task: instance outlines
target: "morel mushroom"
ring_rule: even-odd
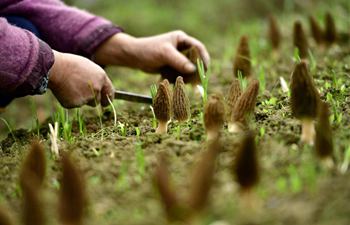
[[[220,130],[223,126],[225,121],[225,107],[221,96],[217,94],[212,94],[209,98],[204,111],[204,123],[206,130],[207,136],[207,140],[212,140],[218,137]]]
[[[259,91],[259,81],[255,79],[250,82],[248,87],[247,88],[241,95],[238,99],[237,102],[234,107],[231,118],[228,124],[228,131],[232,133],[237,133],[243,131],[247,126],[248,121],[247,120],[248,118],[254,110],[257,98]]]
[[[185,86],[183,79],[180,75],[179,77],[177,77],[174,89],[173,96],[173,102],[172,100],[173,106],[173,115],[174,119],[180,122],[182,122],[187,121],[190,117],[190,102],[188,97],[186,93]]]
[[[313,79],[309,73],[306,62],[302,61],[301,63],[297,64],[292,74],[291,83],[291,104],[292,114],[301,121],[302,125],[302,130],[301,141],[308,144],[313,144],[314,140],[315,129],[314,124],[314,119],[316,118],[319,101],[319,95],[318,91],[314,85]]]
[[[1,207],[0,208],[0,224],[3,225],[12,225],[14,224],[12,219],[5,208]]]
[[[337,34],[335,22],[333,17],[329,12],[326,14],[325,21],[325,31],[324,38],[327,44],[330,45],[336,42],[337,38]]]
[[[304,32],[302,25],[300,21],[296,21],[294,24],[294,31],[293,35],[294,41],[294,46],[298,49],[300,58],[303,59],[307,59],[308,57],[309,44],[308,43],[307,38]]]
[[[86,199],[85,186],[83,178],[81,173],[75,165],[68,154],[63,154],[61,159],[62,171],[61,183],[59,197],[59,217],[61,224],[68,225],[81,225],[83,217],[84,209],[87,202]]]
[[[199,50],[195,47],[191,47],[180,52],[184,55],[197,67],[197,61],[198,59],[203,60],[200,55]],[[177,77],[180,73],[177,71],[169,67],[166,67],[161,69],[161,75],[162,79],[168,79],[171,83],[175,83]],[[189,83],[195,86],[201,83],[200,77],[199,74],[199,70],[197,69],[195,73],[182,75],[183,79],[185,83]],[[206,72],[207,68],[206,65],[204,65]]]
[[[255,199],[253,195],[252,189],[258,184],[259,180],[259,168],[256,149],[255,140],[255,136],[252,131],[248,131],[244,136],[237,153],[233,167],[233,173],[240,188],[240,194],[241,200],[243,205],[249,208],[254,208]]]
[[[160,155],[158,159],[158,164],[156,168],[154,178],[157,189],[158,189],[165,212],[169,221],[179,221],[183,220],[183,217],[181,205],[175,190],[173,188],[170,181],[170,177],[165,156],[164,155]]]
[[[43,211],[43,206],[41,200],[41,196],[40,192],[44,179],[46,171],[46,162],[45,153],[43,147],[37,142],[33,142],[30,150],[22,166],[19,178],[20,178],[20,184],[23,195],[23,207],[22,216],[23,224],[28,225],[41,225],[45,224],[45,217]]]
[[[46,161],[45,152],[41,144],[40,144],[36,141],[32,143],[31,148],[23,163],[20,174],[20,182],[21,182],[27,179],[35,179],[35,181],[38,185],[38,188],[41,187],[44,181],[45,176],[46,172]]]
[[[249,48],[248,37],[246,36],[242,36],[240,40],[239,46],[238,46],[237,50],[236,55],[233,62],[233,69],[234,77],[238,77],[239,73],[241,73],[242,77],[250,77],[251,75],[251,65],[250,52]]]
[[[156,133],[162,134],[167,133],[167,129],[168,121],[170,120],[171,116],[171,93],[169,89],[169,85],[165,82],[161,82],[158,87],[157,93],[154,100],[153,107],[155,116],[158,121],[158,126],[156,130]]]
[[[332,129],[329,120],[329,108],[327,103],[323,102],[321,102],[319,107],[317,121],[316,125],[316,129],[315,148],[317,156],[320,158],[323,165],[328,168],[332,168],[334,166],[333,157],[333,144]]]
[[[269,40],[273,49],[273,50],[277,51],[279,48],[281,41],[281,34],[275,17],[271,15],[269,17],[269,21],[268,34]]]
[[[316,43],[317,44],[319,45],[323,43],[324,34],[323,33],[322,29],[319,24],[313,16],[310,16],[309,19],[310,27],[312,36]]]
[[[196,165],[193,171],[191,179],[191,183],[189,192],[188,199],[189,204],[193,211],[197,213],[201,211],[206,206],[210,190],[213,182],[213,178],[215,170],[216,161],[217,157],[221,150],[221,145],[218,137],[208,143],[208,148],[202,155],[199,161]]]
[[[234,108],[235,104],[236,104],[238,99],[242,93],[241,87],[239,82],[238,79],[234,78],[231,84],[229,91],[228,96],[226,100],[227,108],[227,117],[229,121],[232,115],[232,112]]]

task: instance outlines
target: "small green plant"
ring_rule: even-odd
[[[248,82],[246,78],[244,77],[243,76],[241,71],[238,71],[238,76],[237,78],[240,84],[241,88],[242,92],[243,91],[247,88],[248,84]]]
[[[344,159],[340,167],[341,174],[342,173],[344,174],[348,169],[350,161],[350,145],[346,150],[344,154]]]
[[[58,121],[59,123],[59,127],[61,127],[61,133],[60,131],[58,135],[61,135],[66,141],[71,142],[73,141],[72,130],[72,122],[70,119],[68,110],[63,108],[62,106],[58,105],[58,111],[56,114],[54,121]]]
[[[107,95],[107,97],[108,101],[112,109],[114,118],[114,127],[117,126],[117,115],[115,107],[113,103]]]
[[[154,110],[152,106],[150,106],[150,107],[152,114],[152,122],[151,120],[152,124],[152,126],[155,130],[157,127],[157,120],[155,115]]]
[[[157,86],[154,84],[153,83],[150,87],[150,91],[152,99],[153,104],[157,93]]]
[[[135,127],[136,137],[139,138],[141,134],[140,128],[139,127]]]
[[[264,127],[260,127],[259,132],[261,138],[264,137],[266,132]]]
[[[77,120],[80,135],[83,135],[84,136],[86,132],[86,126],[81,113],[81,111],[78,107],[78,109],[76,109],[76,122]]]
[[[118,126],[117,126],[121,134],[121,135],[125,137],[126,135],[126,129],[125,124],[122,123],[118,121]]]
[[[116,190],[118,191],[122,191],[128,189],[129,185],[128,172],[128,165],[124,160],[121,165],[119,170],[119,174],[118,178],[116,182]]]
[[[260,66],[259,79],[260,88],[259,88],[261,92],[264,92],[266,88],[266,84],[265,73],[264,69],[261,67]]]
[[[144,152],[142,148],[142,143],[140,142],[136,142],[135,149],[136,163],[139,177],[138,178],[140,182],[144,176],[145,172],[145,164],[146,166]]]
[[[310,69],[313,74],[315,72],[317,67],[317,63],[315,58],[310,48],[308,51],[310,62]]]
[[[289,175],[289,179],[291,191],[294,193],[297,193],[301,191],[302,189],[302,181],[298,173],[297,169],[293,166],[289,166],[287,170],[287,171]]]
[[[208,98],[208,90],[209,76],[210,75],[206,74],[204,64],[202,60],[198,59],[197,60],[197,65],[199,76],[200,76],[201,84],[203,88],[202,101],[203,99],[203,107],[206,103]]]
[[[301,61],[299,50],[298,48],[294,48],[293,62],[294,61],[296,63],[300,63]]]
[[[13,132],[13,130],[11,126],[7,121],[8,120],[3,119],[5,118],[0,117],[0,118],[3,122],[9,131],[12,137],[15,142],[17,141],[15,136]]]
[[[278,99],[276,97],[272,96],[271,98],[262,102],[262,105],[271,106],[273,106],[277,104]]]

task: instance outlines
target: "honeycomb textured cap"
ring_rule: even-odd
[[[251,62],[249,46],[248,38],[247,36],[243,36],[240,38],[240,42],[239,45],[237,49],[236,55],[233,62],[233,68],[234,76],[237,77],[238,77],[240,71],[243,77],[249,77],[251,74]]]
[[[281,35],[279,27],[275,17],[272,15],[270,15],[268,19],[269,23],[268,35],[271,45],[273,48],[274,49],[278,49],[280,45],[281,41]]]
[[[206,129],[209,130],[218,130],[224,125],[225,119],[225,107],[222,98],[222,96],[218,94],[212,94],[209,98],[206,105],[204,113],[204,124]]]
[[[185,90],[185,85],[182,77],[180,76],[178,77],[177,77],[174,89],[173,98],[173,115],[174,119],[179,121],[182,122],[188,120],[190,117],[190,102]]]
[[[330,116],[329,108],[328,104],[324,102],[320,102],[316,126],[315,151],[316,150],[317,155],[321,158],[332,157],[333,153],[333,144],[332,129],[329,120],[329,114]]]
[[[236,177],[236,179],[242,189],[245,190],[249,189],[255,186],[259,181],[259,168],[256,149],[255,140],[255,136],[252,131],[248,131],[248,132],[244,134],[242,141],[239,147],[233,168],[233,171]]]
[[[228,95],[227,100],[226,98],[227,110],[228,118],[231,118],[234,107],[237,102],[238,98],[241,96],[242,92],[238,79],[234,78],[231,84]]]
[[[294,46],[298,49],[300,58],[305,59],[308,57],[309,44],[308,43],[307,38],[305,34],[304,30],[300,21],[296,21],[294,24],[293,38]]]
[[[259,91],[259,81],[255,79],[251,80],[247,88],[241,95],[238,99],[236,104],[232,113],[232,117],[231,121],[245,123],[247,117],[254,111],[257,98]]]
[[[335,43],[337,39],[337,34],[335,22],[333,17],[329,12],[326,14],[325,21],[325,34],[324,36],[326,43],[330,45],[331,44]]]
[[[302,61],[296,65],[291,78],[291,99],[290,97],[291,105],[292,115],[299,119],[306,118],[316,118],[319,101],[320,97],[318,92],[314,84],[313,79],[309,73],[306,62]]]
[[[159,83],[159,84],[157,92],[153,105],[154,112],[156,117],[158,121],[166,122],[170,120],[171,116],[171,93],[169,89],[169,86],[166,81]]]

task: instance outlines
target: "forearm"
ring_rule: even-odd
[[[11,25],[7,23],[5,19],[0,19],[0,96],[17,97],[28,95],[39,94],[45,91],[46,87],[47,75],[53,63],[54,59],[51,48],[46,44],[38,39],[31,33]]]
[[[48,1],[38,0],[25,0],[19,1],[5,0],[0,3],[0,14],[21,16],[28,19],[35,24],[40,31],[43,39],[53,48],[59,51],[83,55],[87,57],[91,57],[99,45],[111,36],[122,31],[119,27],[114,26],[111,22],[82,10],[64,5],[61,1],[55,0]]]

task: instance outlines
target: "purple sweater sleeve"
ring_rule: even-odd
[[[39,94],[41,86],[47,77],[49,70],[53,64],[54,60],[53,52],[47,44],[36,38],[33,34],[29,32],[8,24],[6,20],[0,17],[0,97],[19,97],[34,94]]]
[[[43,39],[47,43],[54,49],[60,51],[83,55],[90,58],[96,49],[101,43],[114,34],[122,31],[121,28],[115,26],[110,22],[100,17],[95,16],[85,11],[72,7],[67,6],[59,0],[0,0],[0,14],[21,16],[28,19],[38,27]]]

